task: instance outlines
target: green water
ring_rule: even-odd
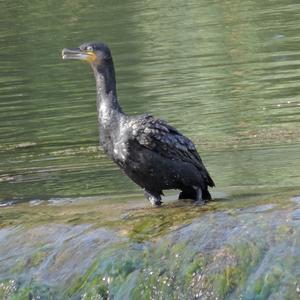
[[[0,229],[0,299],[132,299],[287,299],[296,299],[300,293],[299,245],[300,143],[300,5],[297,0],[279,1],[142,1],[17,1],[0,1]],[[188,203],[177,203],[175,192],[169,194],[165,206],[158,210],[151,209],[138,188],[98,149],[98,134],[95,97],[95,82],[90,68],[85,63],[61,61],[61,50],[65,47],[73,47],[90,40],[106,41],[112,49],[116,69],[118,94],[123,109],[129,114],[151,113],[167,121],[193,140],[217,186],[211,193],[218,200],[203,208],[196,208]]]
[[[96,148],[98,144],[98,132],[96,119],[94,78],[88,66],[82,63],[66,63],[61,60],[60,54],[62,47],[74,47],[86,40],[105,40],[112,49],[116,67],[119,98],[125,111],[130,114],[149,112],[166,120],[195,141],[196,145],[219,189],[234,186],[250,186],[299,187],[300,114],[299,89],[300,68],[299,33],[300,26],[299,17],[300,7],[297,1],[264,3],[260,1],[209,1],[194,1],[184,4],[180,1],[129,1],[54,2],[29,3],[22,1],[1,2],[0,54],[2,58],[0,69],[0,137],[1,141],[0,182],[0,199],[4,200],[99,195],[122,195],[139,193],[139,189],[132,183]]]

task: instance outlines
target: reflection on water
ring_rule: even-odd
[[[299,4],[294,0],[285,2],[237,1],[189,1],[189,3],[161,1],[99,2],[92,0],[88,4],[80,1],[62,1],[56,5],[47,3],[5,2],[1,4],[0,54],[3,59],[0,66],[0,156],[0,200],[96,195],[120,195],[137,193],[139,189],[133,184],[97,149],[98,137],[96,118],[94,80],[90,70],[85,64],[61,62],[60,51],[65,46],[76,46],[83,41],[94,40],[106,40],[113,50],[117,74],[119,97],[125,111],[131,114],[149,112],[168,121],[194,140],[219,189],[234,186],[254,186],[299,187],[300,102],[299,97],[300,58],[299,43]]]

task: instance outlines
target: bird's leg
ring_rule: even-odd
[[[197,205],[201,205],[205,204],[205,202],[202,197],[202,191],[200,187],[193,186],[188,189],[184,189],[179,195],[179,200],[182,199],[190,199],[194,200],[194,204]]]
[[[157,195],[152,194],[149,192],[145,190],[144,189],[144,194],[145,196],[150,202],[153,206],[160,206],[163,202],[162,203],[161,198],[160,194],[155,194]]]
[[[204,205],[205,203],[205,202],[202,197],[202,192],[201,188],[198,187],[196,190],[196,198],[194,204],[197,205]]]

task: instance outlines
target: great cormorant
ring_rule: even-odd
[[[145,197],[154,205],[158,206],[162,204],[161,197],[163,190],[174,189],[182,190],[178,199],[194,199],[196,203],[202,204],[207,200],[211,200],[211,196],[208,190],[208,186],[213,187],[214,183],[203,163],[192,141],[164,121],[147,114],[136,116],[129,116],[124,113],[118,101],[116,89],[115,71],[111,52],[107,44],[91,42],[82,44],[78,49],[63,49],[62,54],[63,59],[73,59],[86,61],[91,65],[96,79],[98,120],[100,133],[100,143],[106,153],[125,173],[131,179],[144,190]]]

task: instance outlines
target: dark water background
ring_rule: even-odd
[[[87,196],[121,196],[139,193],[139,189],[132,183],[97,149],[98,141],[94,79],[89,67],[82,63],[68,63],[61,60],[60,54],[62,47],[74,47],[85,41],[106,41],[111,47],[115,61],[119,99],[125,111],[130,114],[149,112],[169,122],[194,141],[216,183],[219,190],[234,187],[279,189],[300,188],[300,47],[300,4],[296,1],[190,1],[186,3],[178,1],[92,1],[1,1],[0,6],[0,172],[0,200]]]

